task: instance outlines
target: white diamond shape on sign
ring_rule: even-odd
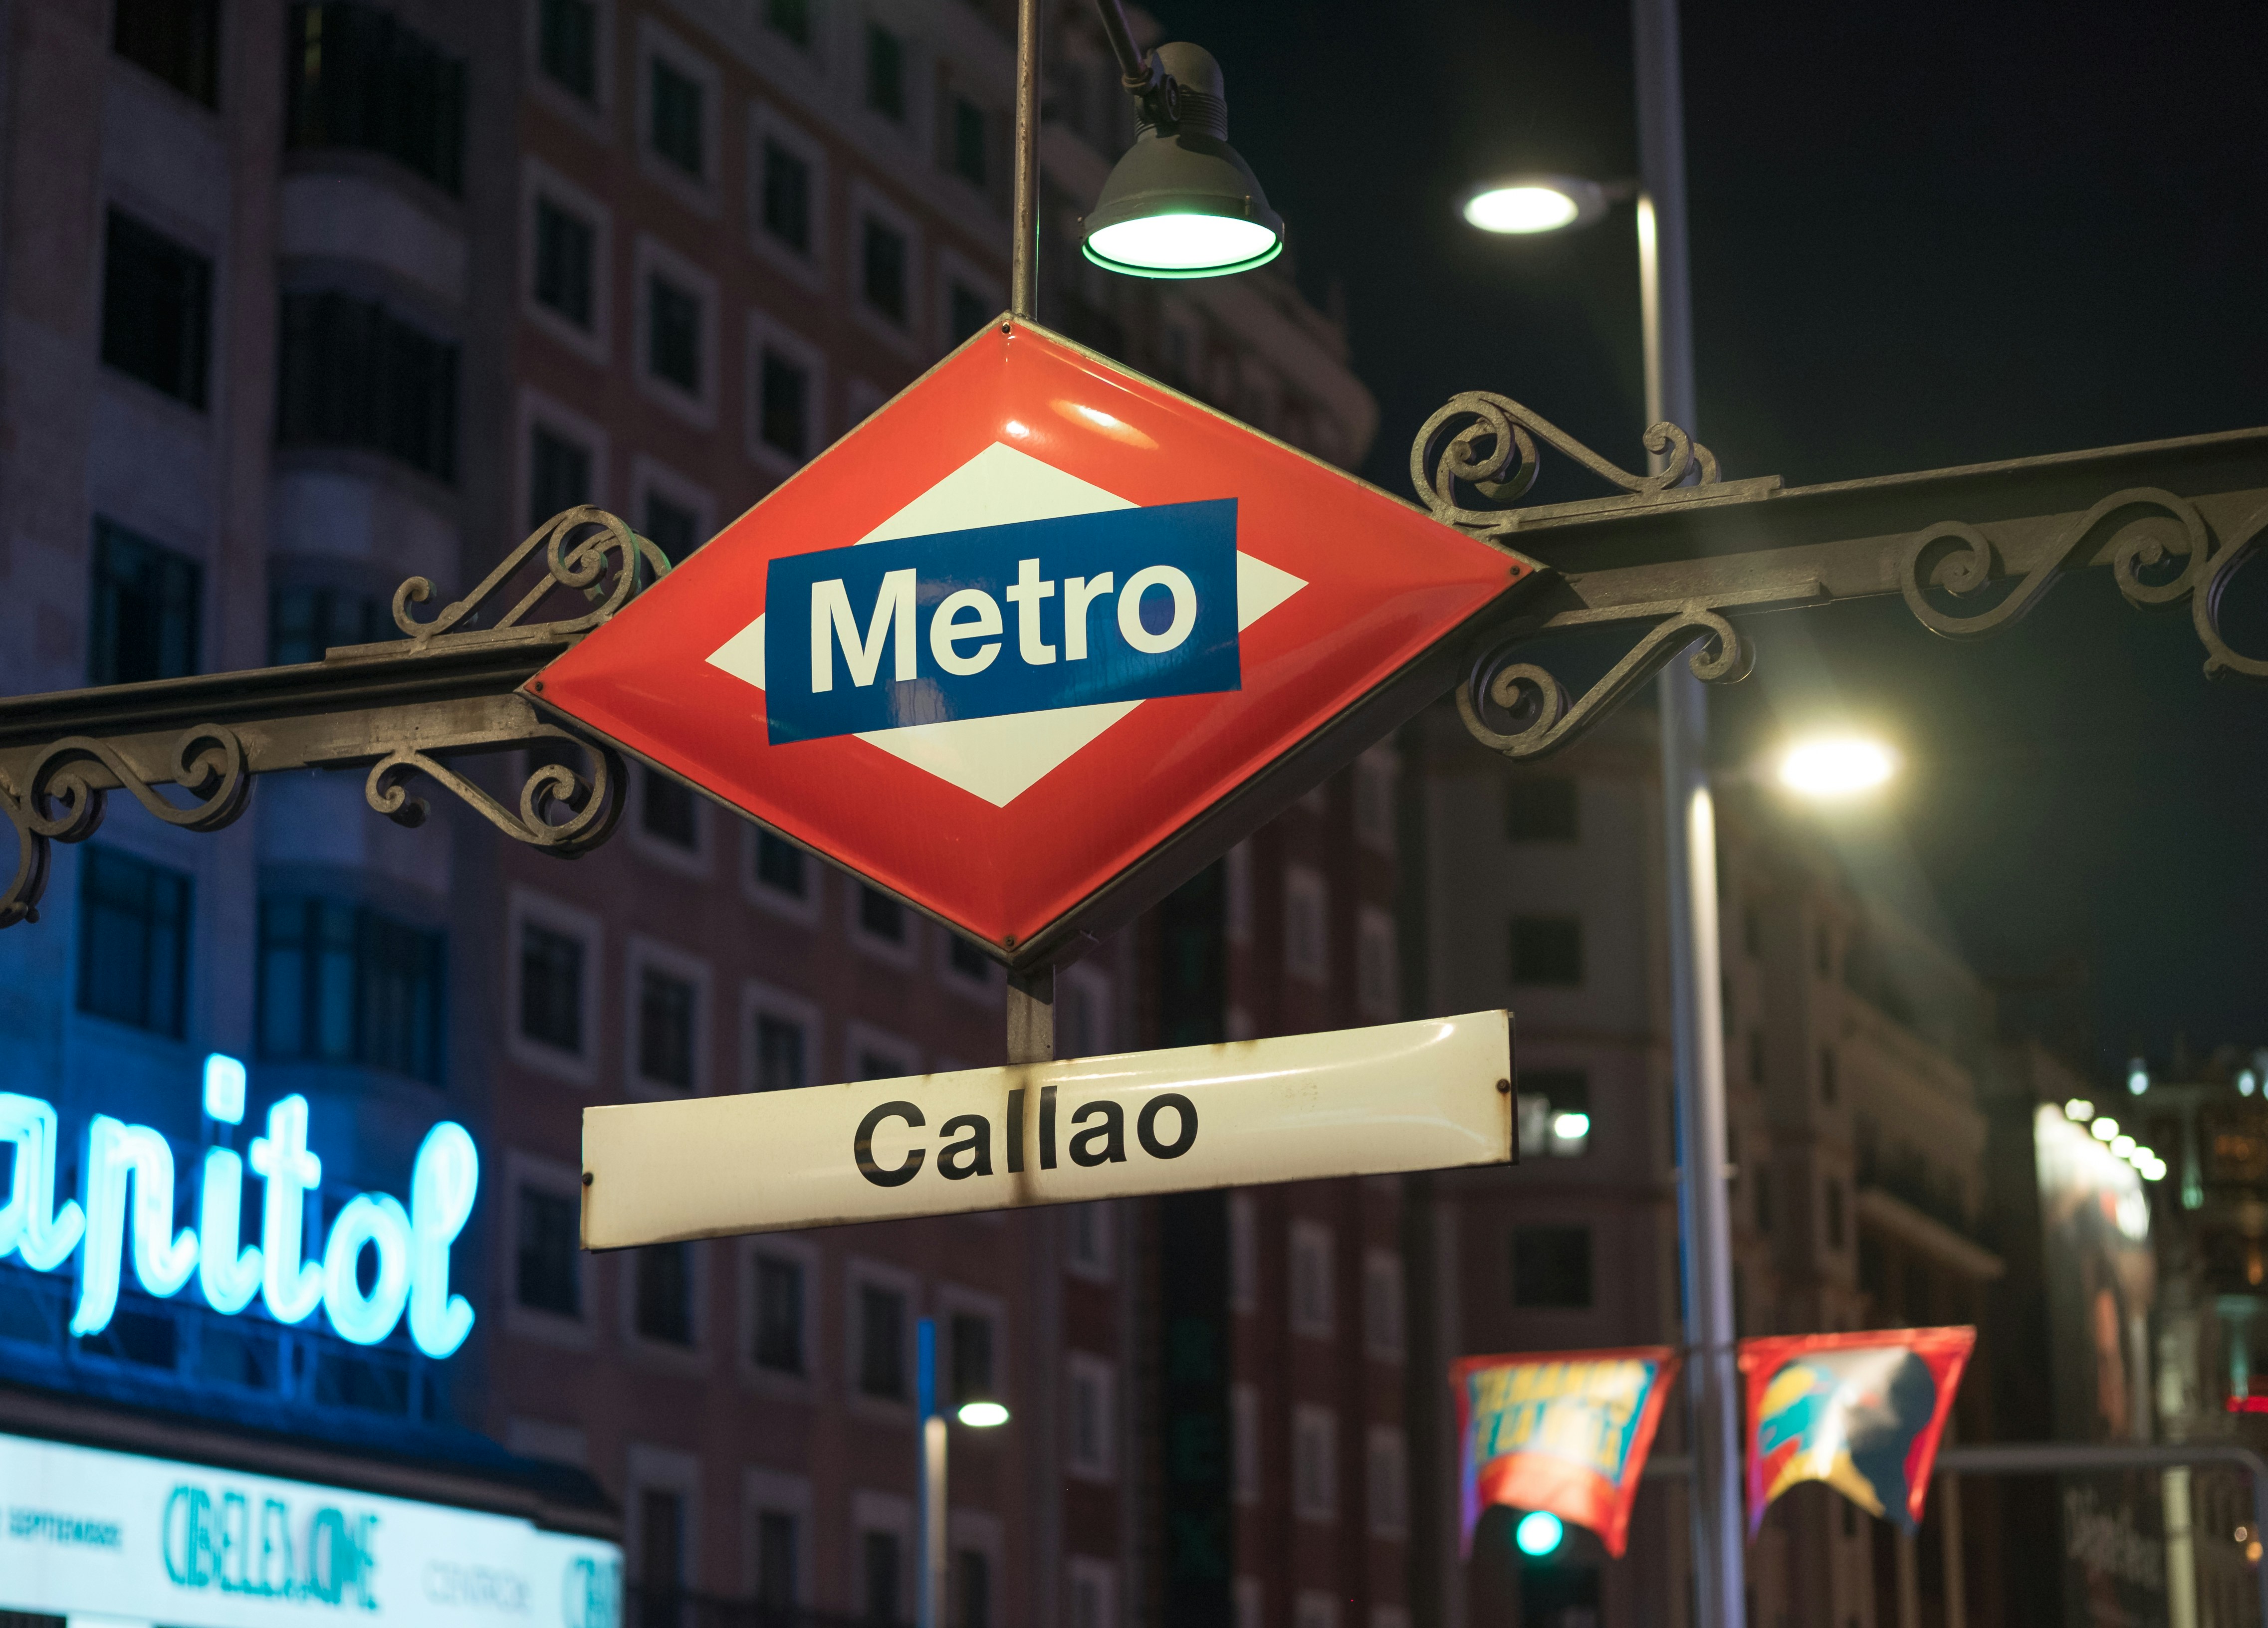
[[[858,737],[987,802],[1003,808],[1144,702],[1135,700],[928,723],[863,733]],[[865,543],[1138,507],[1004,443],[994,443],[859,539]],[[1240,551],[1236,556],[1239,633],[1307,585],[1303,580]],[[709,664],[759,689],[764,688],[764,617],[761,615],[706,658]]]

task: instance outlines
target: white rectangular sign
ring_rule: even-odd
[[[725,1235],[1294,1180],[1506,1162],[1514,1157],[1511,1015],[1499,1011],[1358,1030],[762,1093],[585,1110],[583,1244],[599,1250]]]

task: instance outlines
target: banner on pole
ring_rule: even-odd
[[[1746,1481],[1749,1529],[1752,1539],[1770,1503],[1793,1485],[1813,1480],[1826,1482],[1869,1513],[1895,1522],[1909,1534],[1919,1528],[1934,1456],[1977,1334],[1970,1326],[1755,1338],[1741,1341],[1737,1352],[1746,1403]]]
[[[1669,1346],[1473,1357],[1458,1360],[1450,1370],[1460,1427],[1463,1549],[1468,1552],[1482,1512],[1491,1504],[1545,1511],[1597,1532],[1610,1555],[1620,1556],[1625,1548],[1631,1507],[1679,1358]]]

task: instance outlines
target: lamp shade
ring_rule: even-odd
[[[1225,94],[1219,65],[1208,52],[1194,45],[1174,42],[1156,48],[1158,64],[1176,84],[1178,116],[1169,127],[1145,124],[1112,171],[1082,229],[1082,251],[1093,262],[1127,275],[1169,279],[1229,275],[1264,264],[1280,253],[1285,230],[1248,165],[1227,142]]]

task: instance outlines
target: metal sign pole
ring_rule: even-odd
[[[1011,315],[1020,320],[1036,320],[1041,93],[1041,44],[1038,0],[1018,0],[1017,104],[1014,122],[1014,181],[1011,297]]]

